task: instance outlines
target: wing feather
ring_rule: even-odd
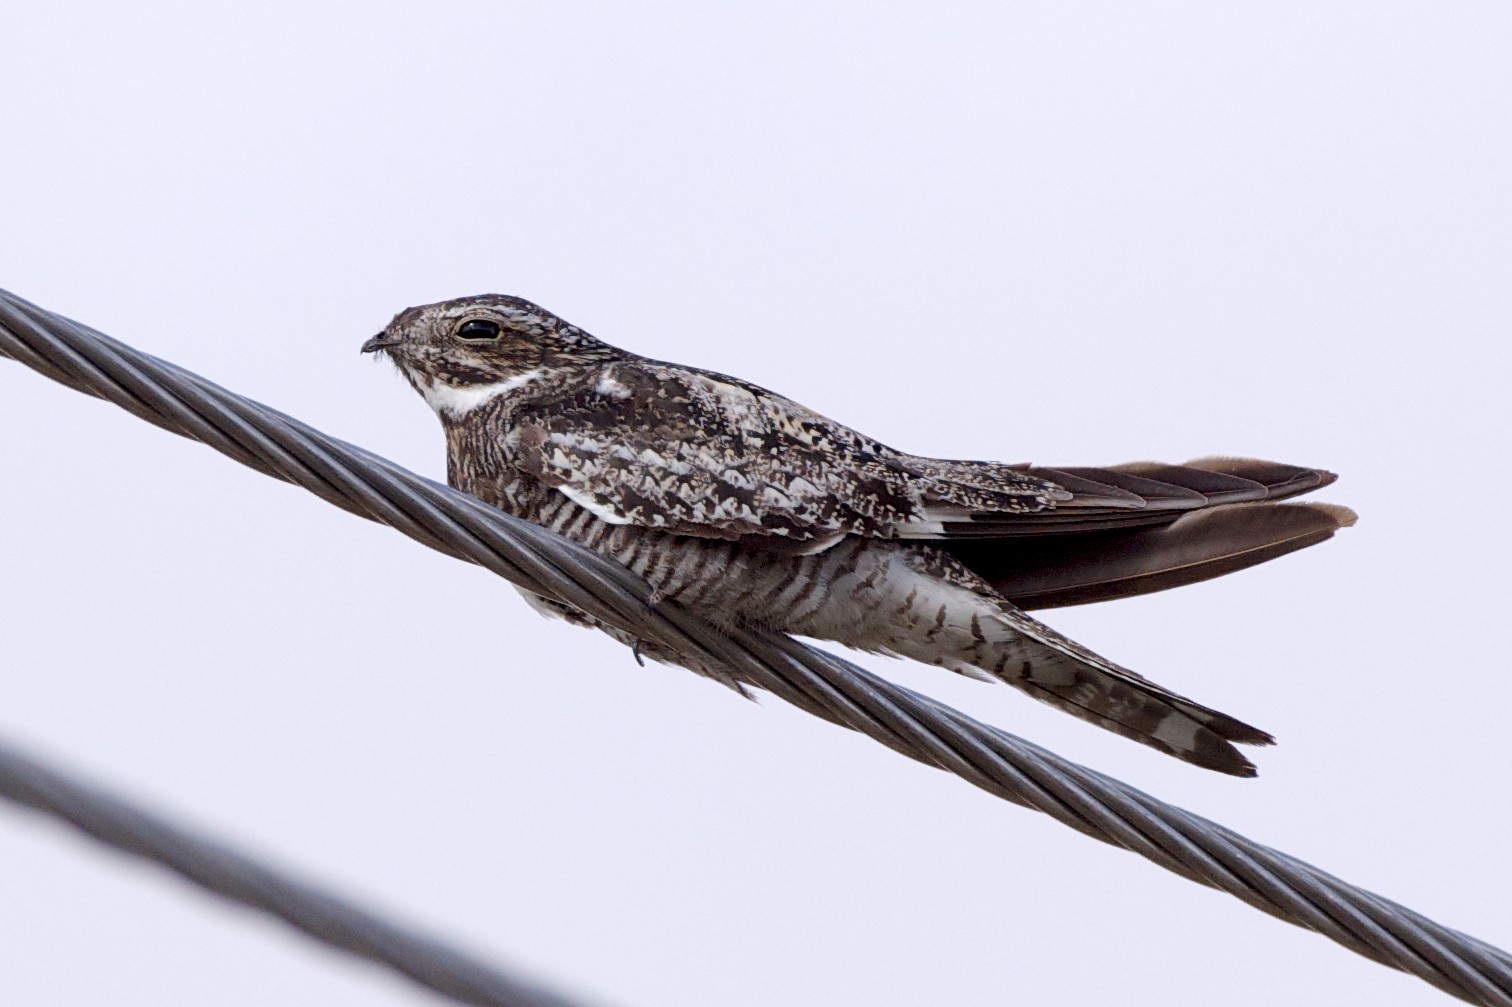
[[[1237,515],[1196,524],[1184,517],[1234,505],[1266,505],[1327,485],[1335,476],[1321,470],[1251,459],[1209,458],[1181,465],[1141,462],[1109,467],[1048,467],[920,457],[897,451],[764,389],[723,375],[638,359],[603,364],[558,397],[525,405],[514,416],[507,448],[522,468],[605,520],[703,537],[765,541],[786,550],[819,551],[847,535],[939,542],[970,562],[1014,566],[1014,574],[991,570],[1005,580],[1036,582],[1026,595],[1041,604],[1139,592],[1167,583],[1203,579],[1319,540],[1332,528],[1293,528],[1309,512]],[[1081,562],[1080,583],[1039,584],[1039,552],[1063,562],[1074,556]],[[1176,522],[1180,534],[1158,532]],[[1198,556],[1190,543],[1208,541]],[[974,542],[992,550],[977,557]]]
[[[515,413],[506,446],[520,467],[606,520],[713,538],[775,537],[814,543],[847,534],[892,538],[909,529],[940,527],[940,512],[964,519],[973,513],[1016,514],[1039,510],[1071,494],[1012,466],[979,463],[963,476],[949,463],[905,455],[759,387],[719,375],[644,361],[605,364],[572,390],[556,398],[523,406]]]

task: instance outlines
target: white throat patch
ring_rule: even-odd
[[[434,381],[418,383],[423,397],[437,414],[455,419],[460,418],[498,397],[509,393],[539,379],[543,372],[537,368],[498,382],[487,384],[456,386]]]

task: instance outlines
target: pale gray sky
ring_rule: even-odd
[[[746,376],[911,452],[1073,465],[1237,452],[1335,468],[1343,478],[1322,496],[1357,508],[1361,524],[1327,545],[1209,585],[1048,617],[1114,659],[1278,735],[1254,782],[1209,775],[992,687],[896,662],[864,662],[1000,725],[1496,943],[1512,944],[1505,767],[1512,758],[1508,406],[1512,257],[1512,8],[1505,4],[778,4],[740,11],[695,4],[11,5],[3,15],[0,284],[433,476],[444,474],[440,429],[419,398],[356,348],[402,306],[485,290],[523,294],[627,349]],[[879,1004],[1445,1003],[1431,988],[768,699],[753,705],[675,668],[640,668],[610,640],[539,619],[502,582],[0,361],[0,733],[566,988],[629,1007]],[[404,1005],[426,996],[27,815],[0,809],[0,964],[8,1004]]]

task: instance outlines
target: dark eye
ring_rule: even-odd
[[[495,322],[483,319],[474,319],[465,322],[456,331],[457,337],[466,340],[494,340],[500,336],[500,326]]]

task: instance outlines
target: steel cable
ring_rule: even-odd
[[[1184,877],[1223,890],[1276,917],[1316,931],[1357,953],[1414,975],[1467,1002],[1512,1007],[1512,955],[1301,862],[878,677],[848,662],[780,635],[745,630],[721,631],[672,603],[652,604],[648,586],[627,569],[538,526],[513,518],[465,494],[436,483],[86,327],[0,291],[0,352],[70,387],[111,401],[151,423],[202,442],[261,472],[291,482],[354,514],[385,523],[433,549],[477,563],[524,588],[571,604],[632,635],[724,667],[739,681],[771,693],[815,715],[864,734],[911,758],[946,770],[999,797],[1043,812],[1089,836],[1131,850]]]
[[[509,976],[414,929],[401,927],[351,902],[267,866],[239,852],[48,767],[8,745],[0,744],[0,796],[58,818],[105,844],[165,866],[189,880],[228,899],[281,918],[313,938],[394,969],[419,984],[459,1002],[480,1007],[574,1007],[574,1002]]]

